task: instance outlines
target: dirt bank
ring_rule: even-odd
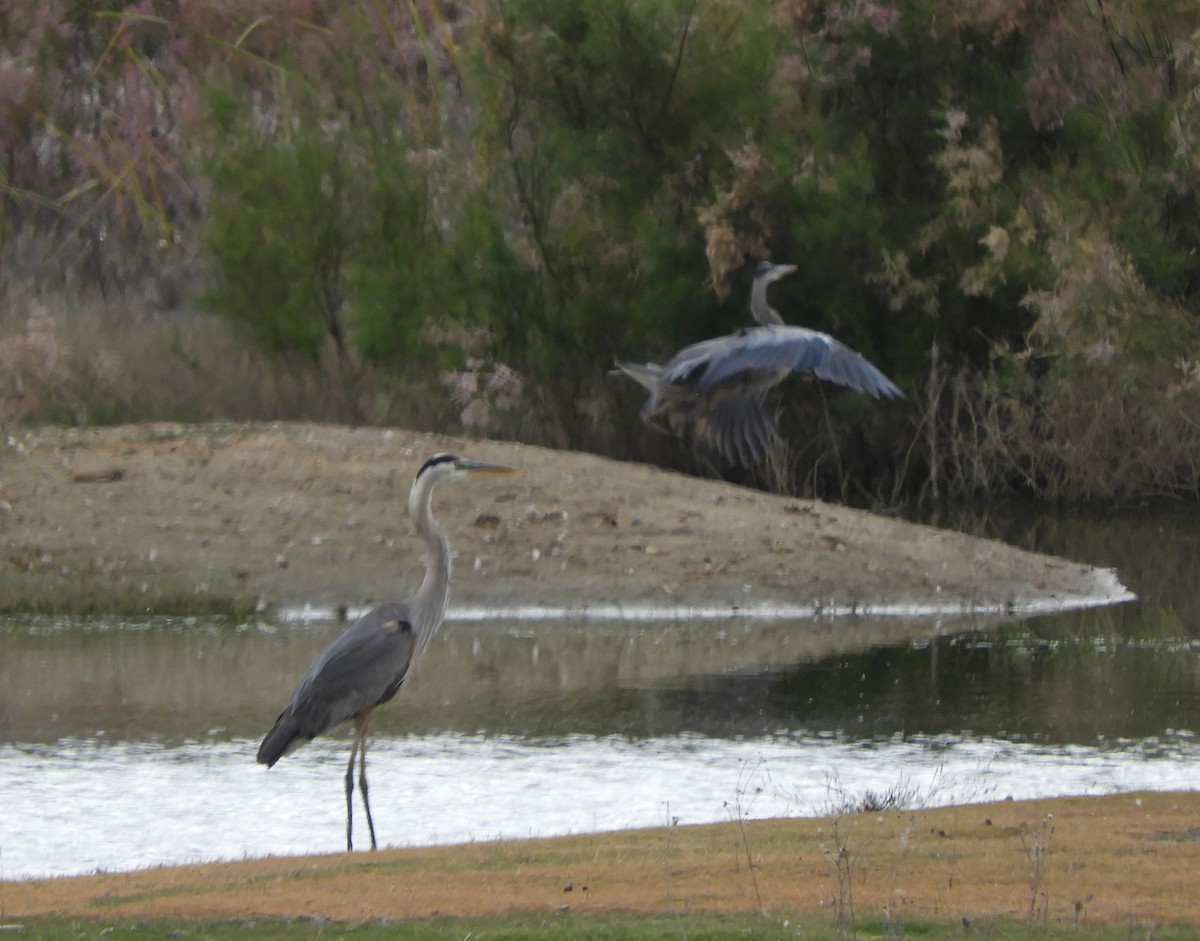
[[[452,605],[617,605],[742,606],[757,603],[829,606],[930,605],[1018,606],[1052,600],[1069,603],[1120,590],[1113,577],[1103,571],[985,541],[832,505],[786,498],[584,454],[402,431],[305,425],[155,425],[78,430],[47,429],[11,434],[0,452],[0,577],[13,593],[40,582],[55,591],[83,583],[92,594],[170,584],[185,592],[245,595],[263,604],[359,605],[395,597],[414,586],[421,558],[404,507],[413,475],[427,456],[446,450],[521,468],[521,477],[449,484],[435,496],[435,511],[443,521],[458,557]]]

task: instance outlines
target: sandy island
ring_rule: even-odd
[[[779,606],[822,613],[1049,609],[1119,601],[1131,597],[1112,572],[963,535],[829,504],[790,498],[580,453],[403,431],[310,425],[153,425],[76,430],[46,429],[12,434],[0,452],[0,527],[9,581],[93,579],[99,590],[164,581],[199,592],[247,595],[264,606],[355,607],[404,595],[420,579],[420,549],[405,510],[411,480],[425,458],[443,450],[521,468],[521,476],[455,483],[439,489],[433,505],[457,554],[452,606],[510,608],[532,606],[715,609]]]

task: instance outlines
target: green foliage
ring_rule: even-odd
[[[329,87],[313,88],[285,79],[265,110],[219,87],[212,97],[212,122],[221,134],[205,165],[214,187],[205,228],[205,243],[216,274],[216,286],[208,298],[211,307],[247,324],[256,340],[267,349],[316,357],[330,339],[342,358],[358,353],[373,361],[422,362],[425,329],[465,314],[461,296],[448,288],[454,261],[441,235],[456,209],[454,199],[435,204],[433,177],[440,168],[430,140],[413,135],[438,131],[426,125],[421,94],[402,78],[361,86],[362,43],[370,43],[370,16],[351,14],[345,26],[351,42],[328,53]],[[377,79],[383,63],[376,60],[369,65]]]
[[[528,362],[543,378],[569,360],[593,373],[616,355],[646,347],[662,349],[711,319],[716,299],[704,291],[703,234],[697,215],[713,178],[729,171],[726,149],[738,143],[769,111],[769,59],[761,56],[767,28],[762,10],[715,2],[623,0],[561,4],[543,0],[504,0],[495,4],[476,72],[489,97],[501,103],[490,131],[491,147],[505,159],[513,206],[527,263],[540,273],[542,300],[532,315],[537,343],[527,348]]]
[[[714,0],[477,0],[465,16],[451,3],[323,5],[273,0],[239,16],[207,3],[41,4],[0,17],[1,218],[8,248],[43,261],[45,238],[62,249],[64,279],[107,292],[134,268],[171,278],[198,230],[208,264],[208,305],[243,324],[262,349],[315,359],[330,345],[352,372],[365,362],[424,388],[446,380],[464,396],[485,377],[515,369],[526,392],[513,434],[644,457],[655,445],[636,429],[631,391],[603,377],[615,357],[664,359],[685,343],[743,326],[749,272],[760,257],[799,263],[801,269],[774,290],[785,320],[830,331],[868,355],[913,395],[912,422],[883,418],[852,395],[786,395],[795,425],[808,430],[782,488],[818,480],[821,461],[842,476],[876,472],[896,494],[925,487],[1122,497],[1200,488],[1200,446],[1164,453],[1140,428],[1179,442],[1200,390],[1200,7],[1182,0],[1086,4]],[[1090,469],[1122,465],[1106,486]],[[128,415],[112,405],[89,408],[89,414]]]
[[[322,51],[328,67],[325,86],[313,87],[297,81],[300,65],[292,62],[267,103],[249,101],[218,85],[211,97],[211,118],[220,135],[204,166],[213,186],[204,238],[217,281],[208,298],[211,308],[245,322],[260,345],[278,352],[298,351],[314,359],[329,339],[343,357],[390,365],[395,372],[420,381],[436,376],[440,367],[465,368],[466,352],[456,338],[463,328],[490,329],[505,311],[525,310],[530,273],[520,268],[482,189],[470,181],[470,168],[441,136],[442,112],[431,81],[395,73],[394,50],[376,48],[378,8],[351,9],[341,24],[346,36]],[[392,22],[382,27],[399,46],[406,25],[427,41],[414,8],[410,24]],[[422,62],[431,72],[437,65],[436,54],[427,51]]]
[[[435,238],[425,178],[404,163],[403,141],[390,141],[391,146],[372,147],[356,185],[362,188],[354,219],[344,220],[348,231],[353,223],[354,248],[347,262],[348,312],[355,346],[370,359],[381,361],[413,353],[428,318],[453,314],[440,304],[447,298],[440,288],[447,278],[447,263],[442,244]]]
[[[68,578],[58,571],[0,575],[0,614],[91,617],[114,615],[161,615],[195,617],[228,617],[239,623],[251,617],[256,611],[256,598],[157,579],[152,584],[128,578],[85,564],[82,570],[71,573]]]
[[[310,111],[295,109],[296,122],[286,134],[262,135],[247,127],[251,116],[229,111],[224,101],[218,102],[224,121],[207,169],[214,186],[204,241],[216,268],[216,283],[207,300],[213,308],[245,323],[261,345],[276,352],[298,351],[315,358],[326,335],[343,343],[340,302],[343,264],[350,236],[348,224],[352,213],[346,151],[349,146],[343,134],[324,130]]]
[[[1160,440],[1189,441],[1174,417],[1193,402],[1198,305],[1195,146],[1181,124],[1190,119],[1197,76],[1192,41],[1200,10],[1147,0],[1111,12],[1086,5],[1051,9],[1022,4],[950,11],[941,4],[780,3],[795,58],[782,60],[778,78],[795,92],[760,143],[768,160],[781,166],[793,141],[802,142],[790,187],[756,190],[750,199],[781,202],[791,235],[774,239],[777,256],[815,260],[779,290],[808,323],[831,330],[859,347],[908,386],[926,386],[924,462],[936,477],[944,472],[964,490],[1010,488],[1046,495],[1113,499],[1140,489],[1173,491],[1185,480],[1196,449],[1159,447]],[[1127,441],[1153,425],[1157,435],[1132,459]],[[943,385],[945,364],[954,363],[953,394]]]

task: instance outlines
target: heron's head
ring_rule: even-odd
[[[471,476],[510,476],[520,473],[517,469],[506,466],[471,460],[451,454],[442,453],[429,458],[417,473],[409,495],[409,513],[415,520],[422,511],[427,515],[429,501],[435,485],[441,480],[456,480]]]
[[[416,479],[419,481],[428,476],[431,480],[454,479],[475,475],[510,476],[520,473],[517,469],[502,465],[476,461],[446,453],[440,453],[428,459],[418,472]]]
[[[756,282],[761,281],[765,284],[770,284],[792,273],[797,270],[797,266],[793,264],[775,264],[768,261],[761,261],[757,267],[754,278]]]
[[[765,325],[783,325],[784,321],[778,312],[769,303],[767,297],[767,289],[770,284],[797,270],[797,266],[792,264],[775,264],[767,261],[763,261],[757,266],[751,292],[750,305],[751,314],[758,323]]]

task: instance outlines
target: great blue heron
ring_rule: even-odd
[[[321,653],[301,680],[292,697],[259,747],[257,761],[270,767],[290,751],[348,719],[354,719],[354,737],[345,777],[347,850],[352,850],[352,814],[355,756],[359,755],[359,784],[371,838],[371,849],[376,849],[376,836],[369,804],[366,771],[366,737],[373,708],[395,697],[410,669],[443,620],[447,605],[452,556],[444,530],[431,514],[431,493],[438,482],[473,475],[509,475],[519,473],[514,468],[469,460],[449,454],[439,454],[426,461],[417,474],[409,496],[408,511],[425,543],[426,569],[422,582],[409,602],[382,604],[359,618]]]
[[[803,327],[786,325],[767,299],[767,286],[796,270],[796,266],[763,262],[758,265],[751,290],[750,311],[760,326],[745,328],[733,334],[702,341],[682,349],[667,364],[619,362],[614,373],[629,375],[650,393],[640,412],[643,420],[665,419],[671,428],[692,427],[695,438],[731,463],[749,466],[762,462],[781,440],[776,421],[766,402],[766,393],[792,373],[806,373],[879,398],[904,397],[898,387],[860,354],[829,335]]]

